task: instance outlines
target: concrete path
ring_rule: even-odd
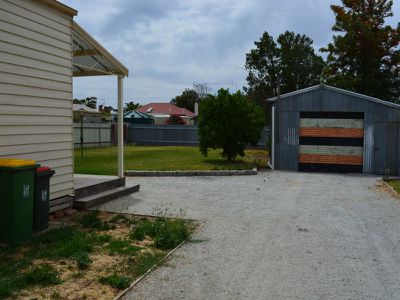
[[[163,266],[159,268],[135,287],[124,299],[400,299],[400,200],[393,197],[381,187],[377,186],[378,178],[369,176],[274,172],[264,172],[256,176],[238,177],[157,178],[130,178],[132,182],[141,183],[141,192],[101,205],[101,209],[125,212],[152,213],[155,209],[169,207],[170,214],[184,209],[186,216],[206,221],[207,225],[196,237],[204,242],[186,244]]]

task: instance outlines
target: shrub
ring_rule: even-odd
[[[139,251],[141,248],[137,246],[131,245],[129,241],[125,240],[111,240],[108,246],[108,249],[110,254],[119,254],[132,256],[136,255],[137,251]]]
[[[24,274],[24,281],[29,285],[40,285],[45,286],[52,285],[56,285],[61,283],[61,281],[58,276],[58,273],[52,266],[48,265],[40,265],[34,267]]]
[[[87,253],[79,253],[75,255],[75,260],[79,269],[85,269],[89,267],[92,263],[93,262],[90,258]]]
[[[260,137],[261,130],[265,125],[265,118],[261,108],[252,102],[248,101],[245,96],[238,92],[230,95],[229,90],[219,89],[217,96],[209,95],[201,102],[198,123],[200,150],[203,155],[207,156],[209,149],[217,149],[221,148],[224,151],[220,154],[229,161],[233,160],[238,156],[245,156],[244,150],[247,144],[256,145]]]
[[[79,219],[79,223],[83,228],[100,230],[101,231],[110,229],[110,226],[106,223],[101,221],[99,217],[98,216],[99,212],[97,211],[92,211],[86,214],[85,214]]]
[[[117,289],[125,289],[130,286],[131,279],[130,277],[122,276],[118,275],[114,273],[113,275],[109,276],[105,276],[100,278],[99,281],[100,283],[107,284]]]
[[[143,240],[145,235],[151,236],[154,240],[154,247],[165,250],[171,249],[177,246],[189,237],[189,231],[188,226],[186,222],[182,220],[171,220],[164,218],[160,218],[153,222],[146,220],[141,221],[135,229],[134,227],[131,237],[137,240]]]
[[[141,275],[145,274],[148,270],[158,263],[160,262],[163,257],[163,254],[157,253],[145,253],[143,254],[142,254],[135,260],[134,269],[136,275]]]

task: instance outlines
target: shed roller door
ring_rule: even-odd
[[[364,129],[363,113],[329,112],[301,112],[300,115],[298,167],[300,171],[342,172],[362,173],[363,169],[363,147]]]

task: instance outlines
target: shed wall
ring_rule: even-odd
[[[380,122],[400,122],[400,110],[383,104],[377,103],[355,96],[330,90],[324,88],[320,88],[299,94],[279,99],[275,104],[275,116],[276,120],[275,139],[275,168],[283,170],[297,170],[298,160],[298,133],[295,128],[298,130],[299,112],[304,111],[348,112],[364,112],[364,136],[363,171],[366,173],[374,173],[374,149],[375,145],[374,138],[374,124]],[[398,160],[400,167],[400,157]],[[297,145],[295,144],[297,136]]]
[[[73,151],[72,128],[72,18],[30,0],[0,0],[0,156],[34,159],[43,165],[47,165],[55,169],[56,174],[51,180],[51,192],[50,199],[66,196],[73,192]]]

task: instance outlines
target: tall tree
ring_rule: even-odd
[[[194,82],[193,85],[193,90],[196,91],[196,92],[198,96],[198,102],[201,102],[207,95],[211,93],[212,89],[210,88],[206,82],[201,83],[197,82],[199,83]]]
[[[336,22],[332,29],[341,34],[333,36],[333,42],[321,50],[328,53],[326,74],[328,82],[336,86],[390,101],[399,101],[400,93],[400,22],[395,29],[385,24],[385,20],[393,15],[392,8],[393,0],[342,0],[342,5],[332,5],[331,7],[336,17]]]
[[[76,104],[80,104],[85,105],[91,108],[96,109],[97,107],[97,97],[93,97],[93,96],[91,97],[87,97],[84,99],[73,99],[73,103]]]
[[[124,113],[127,112],[135,110],[141,107],[142,105],[140,103],[136,103],[132,101],[128,102],[126,102],[124,108],[123,107]]]
[[[198,96],[197,92],[193,89],[185,89],[182,93],[181,95],[177,96],[170,101],[170,103],[175,105],[178,107],[185,108],[189,110],[190,111],[194,112],[194,105],[198,100]]]
[[[246,54],[246,62],[245,66],[248,71],[247,82],[248,86],[244,88],[250,98],[266,109],[265,99],[276,95],[293,91],[314,85],[319,83],[321,74],[324,67],[324,62],[321,56],[317,55],[313,47],[313,42],[309,37],[291,32],[286,31],[278,37],[277,43],[272,36],[265,32],[259,40],[254,43],[256,47]]]
[[[280,54],[281,58],[280,71],[281,80],[280,84],[281,88],[280,93],[286,93],[317,84],[320,82],[320,78],[324,67],[324,61],[321,56],[316,55],[313,46],[313,42],[309,37],[291,32],[286,31],[286,32],[278,37],[278,43],[280,47]]]

